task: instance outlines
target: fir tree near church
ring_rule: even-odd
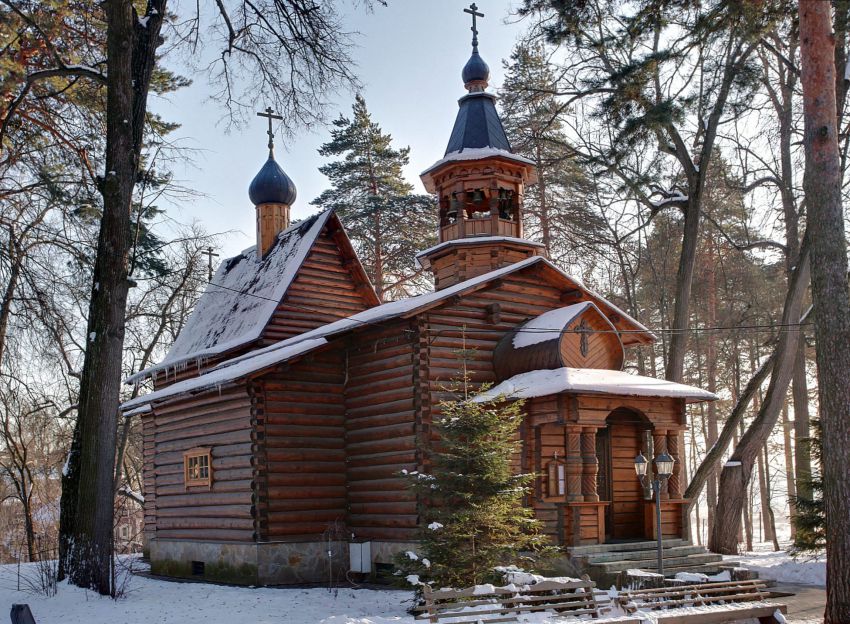
[[[518,430],[523,417],[523,401],[501,403],[465,397],[440,403],[441,417],[434,423],[441,442],[428,453],[431,464],[428,474],[416,472],[407,474],[413,490],[430,503],[424,510],[419,549],[416,553],[409,551],[398,555],[397,564],[403,576],[415,575],[422,582],[432,583],[434,587],[462,587],[498,580],[495,566],[512,564],[527,565],[533,561],[528,556],[535,551],[544,552],[548,550],[533,511],[524,505],[534,474],[514,474],[511,458],[518,452]]]
[[[357,94],[351,119],[341,115],[334,123],[335,128],[331,130],[331,140],[320,147],[319,155],[339,158],[319,168],[329,179],[332,185],[311,203],[317,206],[334,209],[344,222],[362,263],[380,298],[385,301],[420,292],[428,282],[421,269],[415,266],[414,257],[417,252],[433,243],[432,200],[431,196],[414,194],[412,185],[404,180],[401,169],[409,163],[409,148],[394,149],[392,145],[392,136],[383,132],[378,124],[373,122],[363,97]]]

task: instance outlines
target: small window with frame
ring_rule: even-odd
[[[547,464],[548,497],[563,497],[566,493],[566,482],[565,463],[558,461],[552,461]]]
[[[207,447],[203,448],[195,448],[184,453],[184,479],[186,488],[193,487],[211,487],[212,479],[212,472],[211,449]]]

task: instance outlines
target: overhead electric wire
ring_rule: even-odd
[[[813,322],[799,323],[752,324],[746,325],[702,327],[696,327],[680,329],[668,328],[642,330],[638,329],[628,330],[565,330],[566,333],[585,334],[634,334],[657,333],[671,334],[715,332],[722,331],[738,331],[743,330],[767,333],[777,333],[796,332],[803,328],[813,326]],[[271,298],[209,282],[209,286],[229,291],[241,295],[249,296],[275,303],[281,303],[278,299]],[[542,334],[565,331],[555,328],[524,328],[518,327],[511,331],[516,333],[535,334]],[[287,303],[288,306],[316,314],[328,314],[325,311],[295,304]],[[504,330],[480,328],[467,330],[474,333],[493,333],[506,334]],[[337,320],[347,320],[369,326],[375,323],[349,317],[343,317]],[[461,326],[455,329],[446,329],[426,328],[430,332],[462,331],[465,326]]]

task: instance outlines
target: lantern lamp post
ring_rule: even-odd
[[[651,482],[652,490],[655,498],[656,512],[657,561],[657,572],[663,576],[662,544],[661,506],[660,493],[662,483],[668,479],[672,474],[675,460],[665,452],[655,458],[656,476]],[[645,486],[648,478],[647,471],[649,463],[641,452],[635,459],[634,465],[636,473],[640,480],[641,484]]]

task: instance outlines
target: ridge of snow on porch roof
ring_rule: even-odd
[[[542,256],[534,256],[513,264],[470,279],[439,291],[427,293],[406,299],[385,303],[266,347],[226,360],[199,376],[176,383],[126,402],[120,407],[124,411],[140,405],[184,393],[215,387],[281,363],[326,344],[329,338],[356,328],[376,324],[380,322],[415,313],[419,310],[474,288],[487,282],[542,262],[565,276],[562,271]],[[135,378],[127,378],[126,383],[132,383]],[[632,321],[647,332],[637,321]],[[620,311],[612,304],[608,304],[614,309]]]
[[[563,367],[557,369],[537,370],[516,375],[500,383],[477,396],[474,402],[485,402],[501,397],[512,399],[532,398],[566,392],[628,396],[683,398],[690,402],[717,400],[718,396],[710,392],[692,386],[649,377],[630,374],[622,371]]]
[[[135,374],[126,381],[131,382],[191,360],[217,355],[251,342],[259,338],[278,304],[288,289],[332,212],[326,210],[288,228],[280,233],[273,249],[259,263],[256,258],[256,246],[248,248],[239,255],[222,261],[212,281],[207,287],[165,358],[158,364]]]

